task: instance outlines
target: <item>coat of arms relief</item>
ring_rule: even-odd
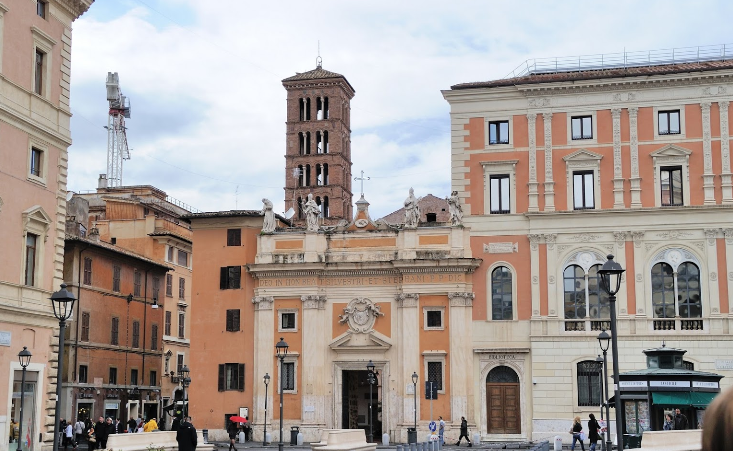
[[[339,316],[339,323],[347,323],[351,330],[358,333],[367,333],[372,331],[377,317],[385,315],[380,310],[379,306],[371,300],[367,298],[355,298],[345,307],[343,315]]]

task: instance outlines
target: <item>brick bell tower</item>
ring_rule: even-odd
[[[287,92],[285,208],[296,211],[292,219],[294,225],[302,226],[306,222],[302,207],[309,194],[313,194],[314,199],[321,209],[324,225],[336,224],[342,220],[352,221],[350,114],[350,101],[356,92],[343,75],[324,70],[319,56],[316,69],[281,80]]]

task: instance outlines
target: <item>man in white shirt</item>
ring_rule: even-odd
[[[84,432],[85,427],[84,422],[83,422],[78,418],[77,417],[77,421],[74,425],[75,442],[77,446],[81,442]]]
[[[441,446],[445,445],[444,444],[444,440],[445,422],[442,416],[439,416],[439,430],[438,428],[439,433],[439,437]]]
[[[76,449],[76,444],[74,443],[73,436],[73,427],[71,423],[67,423],[64,433],[64,449],[66,450],[69,445],[72,445],[73,449]]]

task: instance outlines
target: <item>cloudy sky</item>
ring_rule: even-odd
[[[132,158],[124,163],[123,184],[153,184],[178,200],[204,211],[260,208],[263,196],[273,200],[277,211],[284,211],[285,93],[281,79],[315,68],[319,40],[324,69],[344,74],[357,92],[352,104],[352,172],[372,177],[363,187],[374,219],[400,208],[411,185],[418,196],[430,193],[444,198],[450,189],[450,144],[449,108],[440,91],[457,83],[502,78],[527,59],[732,43],[729,20],[733,13],[733,1],[561,1],[358,1],[124,0],[98,0],[74,25],[72,65],[72,146],[70,150],[69,190],[76,192],[96,189],[98,174],[106,172],[107,107],[105,84],[107,71],[118,72],[123,93],[131,99],[132,116],[126,123]],[[360,188],[353,184],[356,202]]]

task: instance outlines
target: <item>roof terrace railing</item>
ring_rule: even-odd
[[[723,60],[733,58],[733,44],[721,44],[704,46],[652,50],[576,56],[529,59],[523,62],[508,74],[505,79],[537,74],[612,69],[698,62]]]

